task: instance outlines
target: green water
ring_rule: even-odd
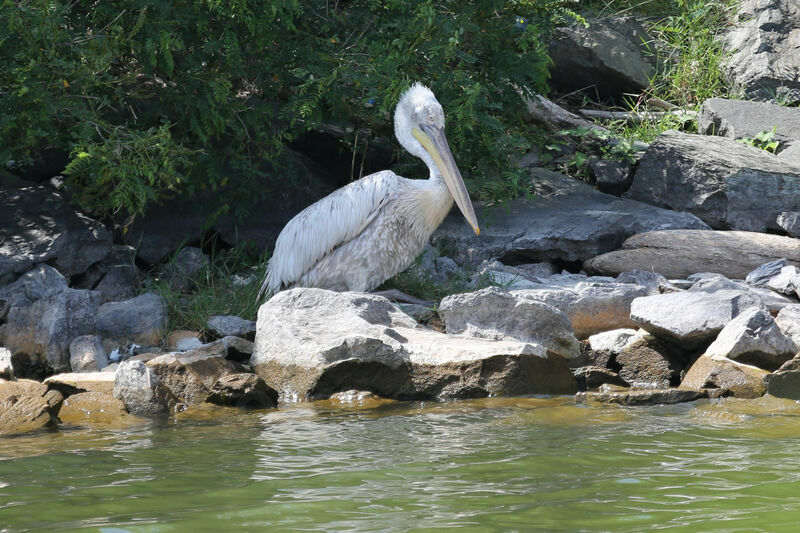
[[[0,532],[39,531],[165,532],[170,531],[422,531],[456,528],[465,531],[800,531],[800,404],[773,399],[704,401],[686,405],[629,408],[575,406],[569,398],[524,398],[435,403],[401,403],[370,408],[342,408],[323,403],[295,405],[265,412],[197,411],[170,420],[147,422],[125,429],[72,429],[0,440]]]

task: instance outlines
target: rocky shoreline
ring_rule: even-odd
[[[167,332],[165,301],[135,285],[145,267],[180,287],[209,261],[201,249],[183,246],[198,242],[202,218],[177,206],[159,206],[127,232],[115,231],[73,209],[59,180],[31,183],[2,173],[0,179],[0,305],[0,436],[48,427],[94,424],[170,414],[201,403],[250,408],[271,408],[283,402],[336,397],[347,403],[372,395],[399,400],[574,393],[576,402],[633,405],[670,403],[728,396],[752,399],[766,394],[800,400],[800,122],[797,107],[714,98],[703,103],[698,118],[700,135],[668,130],[651,144],[637,143],[634,163],[591,161],[588,183],[539,167],[539,154],[530,153],[518,163],[527,170],[537,198],[514,200],[504,209],[482,210],[486,228],[477,238],[458,216],[446,219],[418,264],[419,273],[441,284],[470,272],[476,290],[446,297],[431,307],[392,303],[380,296],[309,289],[285,290],[260,307],[257,322],[229,316],[208,317],[206,330]],[[796,30],[786,1],[772,10],[744,1],[738,24],[728,38],[738,46],[730,71],[751,98],[763,97],[767,88],[786,99],[797,94],[796,80],[781,78],[788,64],[800,72],[800,57],[794,52],[756,44]],[[243,224],[241,233],[229,219],[208,231],[251,238],[256,246],[269,247],[285,220],[271,211]],[[611,64],[629,57],[596,57],[598,64],[579,73],[614,72],[604,90],[620,92],[645,82],[635,74],[652,67]],[[556,128],[592,124],[545,100],[530,103],[529,118]],[[569,46],[601,50],[575,28],[558,37],[555,69],[571,73]],[[603,39],[630,39],[641,31],[622,31],[622,21],[596,25]],[[775,127],[773,151],[761,150],[751,139]],[[760,61],[770,65],[757,76],[749,64]],[[565,86],[586,81],[555,78]]]

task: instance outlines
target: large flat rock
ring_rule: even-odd
[[[759,102],[718,98],[711,98],[702,103],[698,120],[698,127],[699,131],[708,135],[717,135],[735,139],[748,138],[753,138],[761,132],[770,131],[775,128],[774,139],[782,142],[800,139],[800,107],[788,107],[766,102]]]
[[[482,339],[439,333],[422,327],[383,297],[360,293],[339,293],[318,289],[302,288],[280,292],[260,308],[251,365],[255,372],[285,399],[325,398],[337,392],[354,389],[371,391],[381,396],[393,398],[438,398],[571,393],[577,391],[577,384],[564,358],[550,354],[539,344]]]
[[[697,272],[716,272],[733,279],[744,279],[752,270],[765,263],[783,258],[788,259],[791,264],[800,265],[800,239],[775,235],[740,231],[682,230],[648,232],[633,236],[624,242],[621,249],[600,255],[584,263],[587,272],[598,275],[614,275],[635,269],[658,272],[669,278],[684,278]]]
[[[632,185],[624,195],[629,198],[665,208],[693,213],[714,229],[730,229],[763,232],[769,229],[778,230],[777,218],[781,213],[800,210],[800,166],[789,160],[779,158],[766,151],[723,137],[687,134],[668,130],[659,136],[649,147],[636,169]]]
[[[460,214],[449,216],[435,233],[433,238],[458,251],[454,257],[458,263],[479,263],[483,260],[497,258],[508,264],[514,264],[547,261],[583,261],[599,254],[617,249],[625,239],[635,234],[648,231],[672,229],[709,229],[697,217],[601,193],[587,184],[544,169],[532,169],[532,180],[537,196],[532,200],[516,200],[503,207],[482,214],[482,233],[477,237],[466,224]]]

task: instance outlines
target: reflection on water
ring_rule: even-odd
[[[450,528],[478,531],[794,531],[800,520],[800,455],[795,451],[800,433],[800,405],[767,397],[757,401],[725,400],[643,408],[574,406],[570,398],[515,398],[449,402],[389,402],[365,408],[345,407],[328,402],[292,405],[276,410],[248,412],[199,407],[170,420],[146,421],[134,428],[94,430],[81,429],[0,439],[0,532],[73,530],[158,532],[198,530],[405,531]]]

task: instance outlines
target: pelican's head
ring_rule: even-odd
[[[480,231],[471,201],[460,173],[455,163],[444,133],[445,122],[443,109],[430,89],[420,84],[416,83],[402,95],[395,112],[395,135],[402,146],[412,154],[422,159],[428,166],[432,176],[441,176],[459,208],[477,235]]]

